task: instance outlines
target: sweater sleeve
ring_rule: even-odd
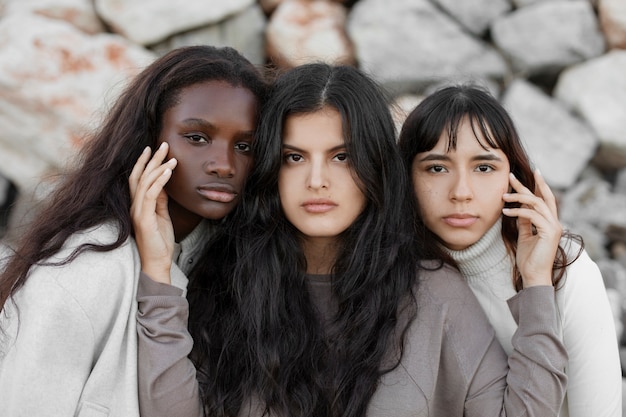
[[[567,379],[565,373],[567,354],[559,336],[553,286],[538,286],[523,290],[510,301],[511,309],[520,326],[513,339],[514,351],[509,355],[508,362],[509,367],[503,391],[499,391],[500,382],[497,378],[500,372],[498,357],[504,353],[494,337],[489,345],[471,381],[465,405],[465,417],[479,417],[492,416],[557,417],[565,394]]]
[[[509,372],[507,376],[507,393],[505,397],[505,405],[507,409],[507,415],[524,415],[519,412],[526,407],[528,416],[558,416],[566,390],[567,378],[565,371],[567,364],[568,356],[560,335],[554,290],[553,286],[536,286],[522,290],[508,301],[513,316],[519,326],[512,339],[513,351],[509,357]]]
[[[137,294],[138,308],[137,318],[138,344],[138,373],[139,399],[141,415],[147,417],[165,416],[190,417],[202,417],[203,415],[195,367],[188,357],[193,345],[193,341],[187,329],[188,319],[188,302],[182,295],[182,290],[175,287],[155,282],[143,273],[140,277]]]
[[[567,274],[562,288],[556,292],[563,324],[563,337],[569,356],[568,373],[568,385],[566,401],[570,417],[622,417],[622,380],[617,338],[612,313],[601,274],[596,265],[584,251],[577,260],[567,268]]]

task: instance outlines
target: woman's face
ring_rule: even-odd
[[[227,83],[218,81],[210,81],[188,86],[181,91],[176,105],[164,111],[162,127],[158,142],[169,142],[169,157],[178,159],[178,164],[165,188],[169,198],[169,208],[175,230],[178,234],[177,227],[187,229],[182,232],[188,232],[204,218],[217,220],[227,215],[238,203],[240,194],[252,162],[251,147],[254,137],[257,112],[257,100],[253,93],[243,87],[234,87]]]
[[[362,212],[366,204],[366,198],[355,181],[344,141],[341,116],[335,109],[327,107],[314,113],[290,115],[286,120],[282,145],[283,153],[283,160],[279,175],[278,185],[282,208],[287,218],[302,234],[308,242],[332,243],[336,241],[336,237],[347,229]]]
[[[447,150],[448,137],[446,132],[442,133],[436,146],[430,151],[419,153],[415,156],[412,166],[412,177],[421,215],[427,227],[438,236],[446,247],[453,250],[462,250],[475,243],[493,226],[500,216],[504,203],[502,195],[508,191],[510,166],[507,157],[500,149],[490,148],[484,149],[475,136],[468,118],[464,118],[459,126],[456,149]],[[478,138],[482,144],[488,143],[477,129]]]

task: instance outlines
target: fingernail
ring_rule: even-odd
[[[538,168],[535,170],[536,174],[537,174],[541,176],[542,176],[542,173],[541,172]]]
[[[509,174],[510,178],[515,179],[516,179],[516,177],[513,172],[510,172]]]
[[[148,146],[146,146],[142,152],[143,153],[145,154],[146,153],[150,152],[150,147]]]
[[[160,146],[159,145],[159,149],[164,149],[167,144],[166,142],[162,142]]]

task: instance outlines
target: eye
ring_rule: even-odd
[[[477,166],[476,170],[480,172],[486,173],[491,172],[494,170],[494,169],[495,168],[490,165],[484,164],[480,164],[482,165]]]
[[[243,142],[241,143],[239,143],[235,144],[235,150],[243,153],[247,153],[251,151],[251,146],[249,143]]]
[[[303,159],[302,155],[295,153],[289,153],[284,155],[284,161],[288,163],[296,163],[302,161]]]
[[[208,139],[203,136],[204,135],[196,134],[186,134],[188,135],[184,135],[190,142],[197,143],[208,143]]]
[[[333,159],[342,162],[347,161],[349,158],[347,153],[345,152],[341,152],[343,153],[339,153],[334,156]]]
[[[431,165],[425,168],[427,172],[436,173],[442,173],[447,172],[447,170],[444,166],[440,165]]]

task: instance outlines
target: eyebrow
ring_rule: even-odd
[[[180,123],[187,128],[197,128],[197,127],[205,129],[216,129],[217,127],[212,123],[204,119],[196,118],[187,118]],[[239,131],[237,136],[242,137],[252,137],[256,134],[254,130]]]
[[[186,126],[200,126],[206,128],[214,128],[215,126],[211,123],[206,120],[198,118],[189,118],[184,120],[180,123]]]
[[[283,144],[282,146],[283,150],[287,149],[290,150],[304,153],[308,152],[305,150],[292,145],[287,144]],[[328,150],[327,152],[331,153],[346,148],[345,143],[341,143],[343,144],[334,147]]]
[[[429,153],[425,156],[419,160],[419,162],[436,161],[450,161],[451,157],[446,154]],[[496,155],[488,153],[484,154],[477,155],[471,158],[472,161],[495,161],[499,162],[503,160]]]

